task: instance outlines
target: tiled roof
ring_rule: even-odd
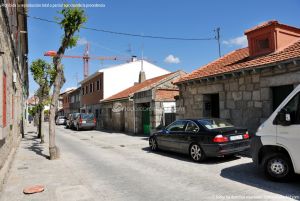
[[[300,58],[300,40],[299,40],[280,51],[257,57],[249,57],[249,49],[247,48],[238,49],[204,66],[177,80],[175,83],[178,83],[191,80],[219,75],[226,73],[232,72],[245,69],[254,68],[265,65],[274,64],[278,62],[284,61],[296,58]]]
[[[136,84],[135,85],[124,90],[102,101],[104,102],[114,100],[127,98],[128,97],[136,92],[137,92],[145,88],[151,87],[151,86],[173,74],[175,73],[171,73],[167,74],[150,79],[144,81],[144,82]]]
[[[179,90],[169,89],[160,89],[156,90],[155,100],[158,101],[174,101],[175,99],[174,97],[179,95]]]
[[[260,24],[256,26],[245,31],[244,33],[247,34],[250,32],[263,28],[268,26],[273,25],[280,27],[283,27],[287,29],[298,30],[299,32],[299,28],[294,27],[284,24],[279,23],[277,20],[269,20],[271,21],[267,21]]]

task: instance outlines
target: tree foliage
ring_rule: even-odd
[[[76,46],[78,36],[73,35],[79,31],[83,24],[86,22],[87,18],[84,12],[81,8],[75,7],[76,8],[66,5],[60,13],[62,17],[59,21],[60,26],[65,31],[62,37],[61,44],[57,52],[57,56],[53,57],[53,63],[55,72],[54,73],[53,91],[51,99],[50,109],[49,128],[49,146],[50,160],[59,158],[59,150],[55,143],[55,116],[57,109],[57,103],[59,96],[60,91],[65,81],[64,73],[63,68],[61,64],[61,60],[64,53],[66,49]]]
[[[36,93],[40,100],[48,100],[50,89],[54,81],[55,75],[55,71],[52,65],[41,59],[36,59],[38,60],[33,61],[30,67],[30,70],[36,83],[39,85],[39,88]],[[39,100],[39,105],[44,106],[44,103],[40,101]]]

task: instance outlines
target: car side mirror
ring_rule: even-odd
[[[278,113],[276,117],[276,124],[284,126],[289,126],[291,123],[291,116],[289,112],[288,113],[287,109],[283,109],[285,108],[281,109]]]

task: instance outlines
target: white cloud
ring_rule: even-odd
[[[164,60],[165,63],[176,64],[180,63],[180,59],[179,58],[174,56],[174,55],[171,54],[167,56]]]
[[[245,36],[242,36],[234,38],[228,40],[224,40],[223,43],[223,44],[231,46],[235,46],[246,47],[248,44],[247,37]]]
[[[77,42],[77,45],[84,45],[88,43],[86,42],[88,42],[86,38],[82,37],[84,38],[79,38]]]

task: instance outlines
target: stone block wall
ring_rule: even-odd
[[[126,100],[122,101],[115,101],[111,102],[101,103],[100,106],[102,112],[99,118],[100,125],[99,128],[102,129],[106,129],[115,131],[119,132],[134,133],[134,123],[135,125],[134,118],[134,113],[133,102],[131,101]],[[116,104],[121,106],[122,110],[118,111],[114,111],[113,108],[114,108]]]
[[[24,131],[25,106],[27,97],[28,83],[27,71],[28,71],[26,60],[24,56],[26,49],[23,45],[27,43],[23,41],[23,36],[20,36],[19,50],[16,49],[16,44],[9,31],[9,28],[6,23],[7,15],[5,8],[0,8],[0,52],[2,52],[0,55],[0,190],[13,157],[12,157],[19,143]],[[3,123],[4,115],[3,109],[4,99],[6,100],[6,124]],[[4,93],[3,76],[6,75],[6,97],[3,96]],[[27,30],[19,27],[19,30]],[[16,58],[18,54],[19,59]],[[21,25],[21,22],[17,23]]]
[[[284,69],[276,68],[278,67],[267,68],[258,72],[249,73],[222,79],[223,80],[208,81],[204,83],[200,82],[187,83],[179,86],[180,90],[180,95],[176,102],[177,110],[176,118],[195,118],[206,117],[204,106],[205,98],[205,94],[210,94],[219,93],[219,98],[220,118],[227,119],[235,125],[248,128],[251,133],[255,132],[261,123],[267,119],[273,111],[272,104],[272,87],[292,84],[296,87],[300,82],[300,65],[293,64],[286,65]]]

